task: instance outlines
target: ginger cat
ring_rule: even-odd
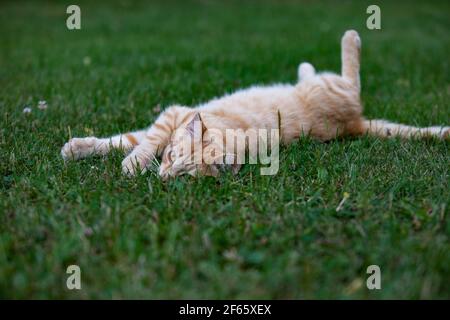
[[[61,153],[64,159],[79,159],[94,155],[106,155],[113,147],[132,152],[121,162],[124,174],[134,175],[138,172],[144,172],[150,165],[156,156],[162,156],[159,174],[164,178],[181,175],[187,173],[191,175],[201,174],[214,175],[218,173],[215,167],[205,163],[194,163],[192,150],[183,149],[183,136],[195,134],[193,128],[196,121],[201,122],[202,136],[196,141],[204,146],[211,142],[208,136],[208,130],[217,129],[222,131],[226,129],[280,129],[279,134],[283,143],[288,144],[303,134],[307,134],[323,142],[341,136],[360,136],[366,134],[382,137],[400,136],[406,138],[428,136],[435,136],[439,138],[447,138],[450,133],[450,127],[432,127],[420,128],[393,123],[383,120],[365,120],[362,115],[362,105],[360,99],[360,57],[361,41],[356,31],[350,30],[345,33],[341,41],[342,59],[342,74],[323,73],[317,74],[310,63],[301,63],[298,70],[299,81],[295,85],[283,84],[261,87],[252,87],[218,98],[193,108],[175,105],[169,107],[161,113],[153,125],[144,130],[117,135],[109,138],[73,138],[63,146]]]

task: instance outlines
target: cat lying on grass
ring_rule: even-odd
[[[194,108],[175,105],[167,108],[148,129],[122,134],[107,138],[88,137],[84,138],[73,138],[62,147],[61,154],[65,160],[71,159],[75,160],[94,155],[105,155],[113,148],[119,148],[131,153],[121,162],[124,174],[133,175],[146,170],[157,156],[163,157],[158,172],[164,178],[185,174],[196,175],[218,175],[217,167],[205,158],[193,162],[195,143],[200,144],[204,148],[213,141],[208,133],[213,130],[224,131],[228,129],[279,129],[279,135],[283,143],[287,144],[304,134],[325,142],[340,136],[359,136],[367,134],[382,137],[391,137],[398,136],[406,138],[430,136],[441,138],[449,138],[450,127],[433,127],[419,128],[390,122],[383,120],[366,120],[362,115],[362,105],[360,99],[360,57],[361,41],[357,32],[350,30],[345,33],[341,41],[342,59],[342,74],[324,73],[316,74],[314,67],[308,63],[301,63],[298,70],[298,83],[293,85],[285,84],[251,87],[210,101]],[[193,149],[182,142],[184,137],[192,138]],[[195,138],[195,127],[200,122],[200,137]],[[222,159],[226,154],[218,152],[215,156]]]

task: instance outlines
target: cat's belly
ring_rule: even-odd
[[[306,119],[301,103],[296,92],[295,86],[289,85],[275,85],[266,87],[252,87],[248,89],[238,91],[233,94],[214,99],[209,102],[198,107],[199,111],[214,116],[204,120],[209,120],[209,125],[221,130],[232,129],[254,129],[258,130],[263,129],[269,130],[274,129],[281,129],[279,133],[283,142],[288,143],[301,135],[310,131],[310,124]]]
[[[197,107],[200,109],[209,110],[213,111],[219,109],[225,110],[246,111],[256,111],[254,112],[275,108],[277,104],[283,103],[283,101],[292,97],[294,93],[295,87],[291,85],[278,84],[271,86],[259,86],[251,87],[247,89],[239,90],[232,94],[219,97]]]

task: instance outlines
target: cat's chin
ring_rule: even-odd
[[[201,174],[205,176],[210,176],[217,177],[222,173],[226,172],[227,171],[231,171],[235,176],[239,171],[242,165],[234,164],[213,164],[211,165],[203,165],[203,167],[201,171],[200,169]]]

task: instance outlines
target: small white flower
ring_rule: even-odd
[[[47,109],[48,106],[46,101],[42,100],[44,101],[39,101],[38,103],[38,107],[40,110],[44,110]]]
[[[87,66],[91,64],[91,58],[89,56],[85,56],[83,59],[83,63],[86,67]]]
[[[88,237],[93,235],[93,229],[90,227],[86,227],[83,232],[86,237]]]
[[[31,113],[32,109],[30,107],[26,107],[23,109],[23,113],[27,114],[30,113]]]

